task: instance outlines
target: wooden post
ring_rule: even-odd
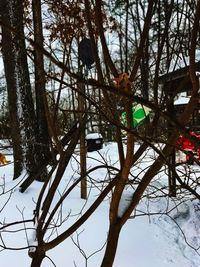
[[[169,171],[168,173],[169,177],[169,196],[174,197],[176,197],[176,185],[175,168],[176,161],[175,154],[175,149],[173,149],[173,151],[169,157],[169,167],[168,165]]]
[[[83,199],[87,199],[87,187],[86,168],[86,152],[85,130],[85,126],[83,131],[81,131],[80,138],[80,174],[82,178],[81,181],[81,198]],[[78,101],[79,119],[79,123],[81,126],[83,120],[82,118],[85,113],[86,109],[86,102],[84,97],[79,92],[78,94]],[[79,88],[78,88],[84,95],[85,91],[85,86],[83,83],[79,83]],[[80,74],[82,75],[82,68],[80,68],[81,70]]]
[[[169,163],[168,170],[168,176],[169,192],[169,196],[174,197],[176,197],[176,179],[175,174],[176,168],[175,163],[176,165],[176,154],[175,149],[174,147],[168,159]],[[168,108],[168,114],[173,117],[175,116],[174,103],[174,98],[172,92],[172,84],[170,88],[168,88],[168,90],[169,104],[167,110]],[[170,136],[172,134],[173,128],[170,124],[169,122],[168,125],[168,136]]]

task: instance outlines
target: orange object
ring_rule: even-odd
[[[116,85],[117,88],[122,88],[126,91],[129,91],[131,88],[131,84],[132,84],[130,80],[129,81],[129,77],[128,73],[123,73],[119,74],[119,76],[114,78]]]
[[[7,160],[4,154],[0,153],[0,165],[5,165],[9,163],[11,162]]]

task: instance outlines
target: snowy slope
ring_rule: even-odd
[[[150,199],[144,198],[138,206],[136,214],[126,224],[121,232],[117,254],[113,267],[196,267],[200,266],[200,257],[194,249],[200,247],[200,202],[189,199],[186,201],[172,199],[172,200],[161,197],[158,199]],[[44,261],[42,267],[48,267],[53,266],[62,267],[66,266],[70,267],[77,266],[81,267],[86,266],[84,258],[88,258],[88,267],[96,267],[100,266],[103,250],[93,255],[95,251],[100,249],[104,246],[108,229],[108,208],[109,198],[107,198],[89,220],[79,229],[77,233],[47,254],[51,258],[55,265],[47,258]],[[21,220],[23,215],[26,218],[32,218],[34,208],[36,199],[42,184],[38,182],[34,182],[28,190],[22,195],[17,188],[21,178],[12,182],[13,164],[4,167],[0,167],[1,190],[2,191],[0,205],[1,212],[0,217],[0,222],[11,222],[15,220]],[[87,202],[80,199],[80,189],[78,186],[63,207],[63,212],[67,214],[70,211],[73,216],[64,227],[77,218],[77,214],[81,208],[86,209],[92,202],[98,193],[98,189],[92,188]],[[30,259],[27,254],[27,249],[17,251],[9,250],[0,251],[1,266],[6,267],[26,267],[30,266]],[[88,167],[92,167],[96,164],[96,160],[102,160],[102,156],[114,166],[118,166],[117,147],[115,143],[110,143],[98,152],[94,152],[88,153]],[[3,240],[8,247],[27,247],[27,242],[26,233],[22,232],[2,233]],[[77,165],[78,154],[75,157],[66,171],[60,188],[61,192],[68,182],[70,177],[74,174],[73,179],[79,176],[73,173]],[[167,177],[163,174],[152,183],[157,186],[161,187],[166,184]],[[97,179],[105,178],[105,171],[101,169],[92,175]],[[121,204],[123,208],[132,190],[128,187]],[[78,239],[85,256],[81,254],[75,243]],[[30,241],[33,230],[26,230]],[[168,215],[160,214],[165,212],[167,208],[172,210]],[[155,214],[151,216],[143,216],[143,212],[147,212]],[[140,165],[150,165],[150,159]],[[4,208],[5,203],[10,197],[10,199]],[[26,226],[33,227],[32,223]],[[12,156],[7,157],[12,160]]]

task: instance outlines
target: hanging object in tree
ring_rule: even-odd
[[[116,87],[118,88],[122,88],[126,91],[130,91],[131,87],[131,83],[132,84],[130,80],[129,79],[129,74],[127,73],[122,73],[118,75],[119,76],[114,78],[115,84]]]
[[[133,124],[134,128],[135,128],[145,120],[149,115],[152,110],[149,108],[143,105],[138,103],[134,103],[132,109],[133,120]],[[127,126],[127,121],[126,112],[123,112],[121,116],[121,120],[124,125]]]
[[[88,69],[92,68],[92,64],[94,63],[94,57],[92,49],[91,40],[87,38],[84,38],[80,43],[78,49],[78,54],[79,58],[83,63],[86,67]]]
[[[5,165],[10,163],[11,162],[7,160],[4,154],[0,153],[0,165]]]

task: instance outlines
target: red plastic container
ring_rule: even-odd
[[[193,158],[194,157],[200,159],[200,147],[196,147],[190,140],[185,137],[181,135],[180,135],[177,141],[177,145],[179,146],[181,150],[185,151],[190,152],[191,155],[192,153],[192,158],[191,156],[187,154],[186,155],[186,162],[190,162],[191,163],[193,162]],[[193,136],[194,136],[200,140],[200,135],[195,133],[196,132],[190,132],[190,135]],[[185,160],[180,160],[180,162],[183,161]]]

